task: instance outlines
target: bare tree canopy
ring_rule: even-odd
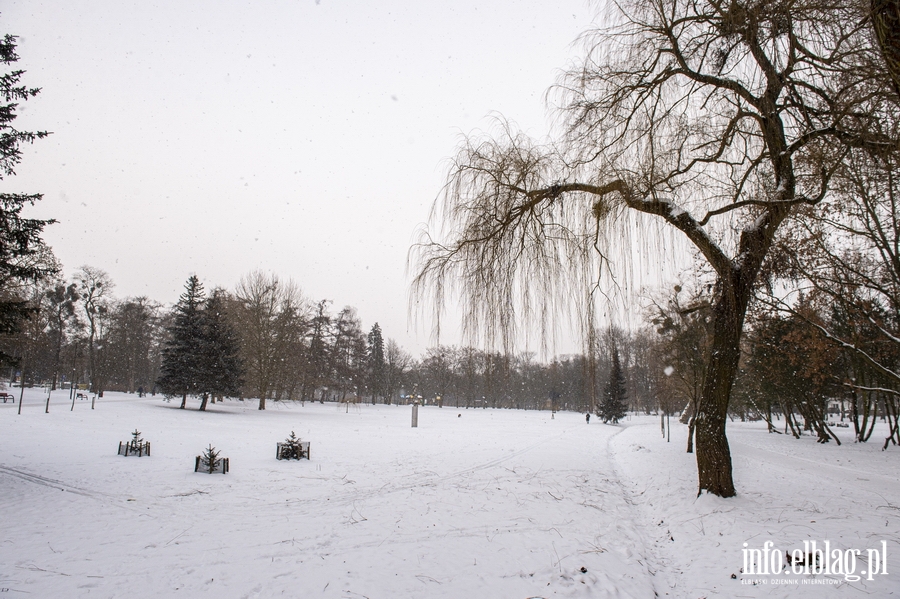
[[[724,422],[737,367],[744,318],[756,279],[781,224],[795,213],[812,209],[829,194],[831,178],[852,147],[879,156],[898,152],[897,99],[881,50],[874,40],[870,6],[854,0],[654,0],[617,3],[610,26],[584,35],[585,59],[566,71],[549,97],[557,102],[562,134],[552,141],[536,143],[506,124],[496,138],[468,138],[459,151],[434,214],[442,228],[415,248],[419,269],[412,288],[419,297],[430,294],[439,306],[448,294],[459,292],[466,303],[466,322],[474,328],[492,328],[508,341],[517,323],[545,319],[576,298],[585,296],[610,258],[629,259],[629,251],[612,251],[629,234],[643,247],[652,246],[663,224],[682,233],[716,273],[710,353],[696,418],[699,489],[725,497],[736,495]]]

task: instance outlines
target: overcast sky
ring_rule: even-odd
[[[489,115],[501,112],[534,136],[544,135],[549,121],[542,96],[560,70],[578,54],[575,37],[591,26],[595,8],[583,0],[425,2],[418,0],[140,1],[116,0],[4,1],[0,6],[0,32],[17,35],[25,85],[42,87],[41,95],[20,108],[19,129],[48,129],[54,135],[27,148],[17,176],[1,182],[6,191],[42,192],[45,198],[30,214],[59,220],[44,235],[69,274],[84,263],[106,270],[116,283],[116,297],[144,295],[165,303],[175,302],[189,274],[196,273],[206,285],[232,288],[241,275],[260,268],[297,282],[307,297],[356,307],[366,330],[377,320],[386,334],[417,355],[431,344],[427,327],[408,324],[406,258],[416,227],[425,221],[461,134],[491,126]],[[459,342],[452,328],[441,341]]]

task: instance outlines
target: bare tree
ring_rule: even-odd
[[[709,359],[711,308],[709,299],[698,291],[688,292],[677,284],[664,306],[655,302],[651,320],[661,341],[657,347],[658,358],[665,363],[665,386],[668,393],[666,397],[661,397],[660,406],[669,414],[674,406],[668,405],[672,395],[679,399],[682,407],[682,421],[688,425],[687,453],[693,453],[695,426]]]
[[[299,289],[292,281],[282,282],[278,277],[257,270],[241,278],[237,286],[235,296],[238,304],[233,311],[237,331],[241,339],[242,360],[244,365],[246,386],[259,398],[259,409],[264,411],[268,397],[278,389],[279,382],[285,379],[285,366],[299,365],[299,360],[291,360],[292,356],[296,357],[299,342],[304,334],[308,317],[308,306]],[[299,373],[291,373],[291,376],[299,377]]]
[[[384,386],[387,403],[392,403],[395,397],[405,382],[405,377],[413,362],[411,355],[400,347],[395,340],[389,338],[386,345],[385,358],[385,365]]]
[[[728,498],[736,494],[725,427],[730,396],[738,365],[744,317],[760,269],[781,224],[797,212],[818,204],[828,193],[832,175],[851,146],[884,153],[896,152],[896,139],[881,124],[896,107],[895,95],[880,52],[873,46],[868,8],[855,1],[753,0],[636,0],[617,4],[614,24],[586,36],[586,60],[565,73],[557,90],[564,134],[554,142],[536,144],[507,125],[497,139],[468,139],[459,151],[436,211],[447,238],[426,238],[419,247],[419,270],[412,286],[419,296],[432,293],[438,307],[448,292],[460,291],[466,299],[466,322],[473,328],[492,328],[508,342],[522,316],[544,318],[594,282],[599,268],[631,252],[621,243],[617,255],[609,249],[631,235],[650,247],[665,225],[684,235],[716,273],[710,354],[696,418],[696,452],[700,490]]]
[[[132,392],[149,389],[155,379],[156,370],[153,363],[154,345],[160,337],[160,304],[143,296],[120,300],[112,307],[108,351],[111,361],[109,371],[110,388]]]
[[[53,339],[54,359],[53,375],[51,389],[56,390],[61,370],[61,355],[64,342],[66,338],[66,328],[76,320],[76,308],[79,298],[76,283],[71,283],[67,287],[63,281],[59,280],[54,282],[49,289],[45,291],[43,300],[44,308],[50,315],[50,321],[49,325]]]
[[[900,162],[896,156],[885,156],[853,149],[835,175],[835,193],[819,212],[798,220],[784,243],[795,248],[788,260],[776,259],[772,274],[793,285],[794,294],[778,294],[774,288],[759,294],[762,303],[775,311],[785,312],[814,329],[840,351],[845,365],[842,384],[846,388],[858,441],[866,441],[871,432],[865,424],[870,406],[873,411],[880,402],[884,407],[885,415],[892,419],[889,442],[900,443],[900,338],[900,181],[897,174]],[[863,414],[864,423],[861,427],[856,417]],[[900,118],[895,118],[895,126],[900,127]],[[810,314],[809,305],[817,308]]]
[[[102,337],[106,330],[107,318],[109,314],[112,290],[114,286],[112,280],[106,272],[98,268],[84,265],[74,274],[74,281],[78,286],[82,308],[86,319],[88,332],[89,371],[91,391],[97,395],[103,392],[103,377],[101,361],[98,357],[98,338]]]

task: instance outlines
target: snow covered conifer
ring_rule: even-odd
[[[18,283],[43,279],[53,274],[58,269],[53,261],[39,259],[41,252],[50,253],[40,237],[44,227],[56,221],[51,219],[43,220],[24,217],[22,211],[42,198],[42,194],[13,193],[4,191],[0,195],[0,281],[3,285],[3,293],[0,297],[0,335],[16,334],[20,331],[23,323],[35,310],[33,305],[9,291]],[[22,156],[20,144],[29,143],[49,135],[46,131],[31,132],[17,129],[11,124],[17,117],[16,111],[19,104],[39,94],[40,88],[28,88],[20,84],[20,78],[24,71],[14,70],[0,75],[0,181],[12,175]],[[0,63],[8,66],[19,59],[16,53],[16,37],[8,34],[0,37]],[[0,349],[0,363],[17,364],[19,359]]]
[[[609,380],[606,386],[598,415],[603,419],[604,423],[610,422],[615,423],[625,416],[627,405],[627,395],[624,375],[620,360],[618,349],[614,346],[612,352],[612,366],[610,370]]]
[[[204,397],[200,409],[205,410],[209,396],[239,396],[242,383],[242,365],[239,353],[239,344],[237,334],[227,320],[225,312],[226,300],[225,290],[215,289],[208,299],[201,316],[202,342],[200,346],[200,356],[198,367],[197,391]]]
[[[191,275],[185,286],[185,290],[175,307],[175,319],[168,331],[170,337],[163,351],[163,359],[158,384],[163,393],[169,396],[182,395],[181,409],[185,408],[187,395],[198,393],[201,378],[204,330],[204,318],[203,314],[204,294],[203,287],[196,275]]]
[[[372,395],[372,402],[374,405],[376,397],[384,397],[385,369],[384,342],[381,329],[378,323],[375,323],[369,333],[367,339],[367,346],[369,362],[369,385]]]

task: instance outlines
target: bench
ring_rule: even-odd
[[[83,400],[87,400],[88,398],[87,394],[78,392],[80,393],[76,393],[76,399]]]
[[[6,401],[11,399],[12,403],[15,403],[15,399],[14,395],[7,393],[4,392],[0,393],[0,398],[2,398],[4,404],[8,402]]]

